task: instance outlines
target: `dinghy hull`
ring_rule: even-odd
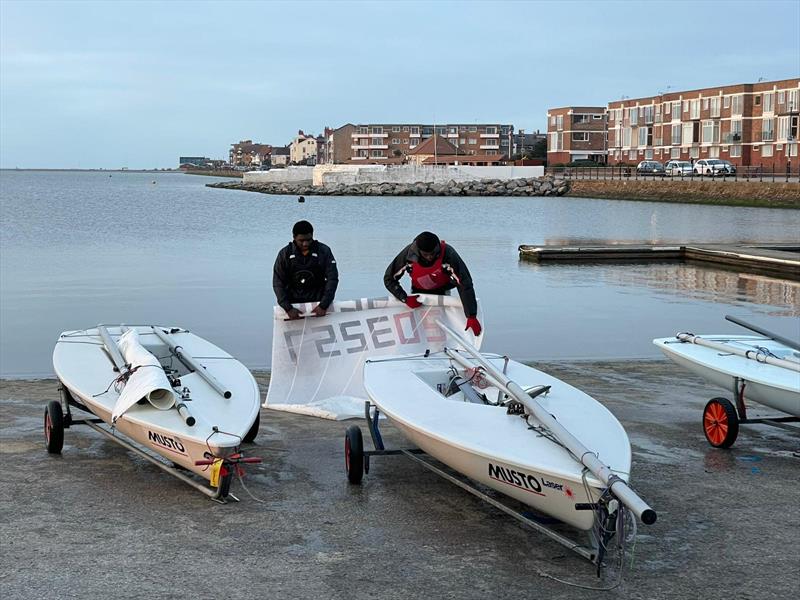
[[[229,457],[238,450],[244,437],[258,416],[260,407],[258,386],[249,370],[227,353],[198,336],[179,328],[162,328],[183,348],[201,361],[205,370],[231,388],[231,398],[225,398],[215,390],[196,372],[190,372],[153,333],[150,326],[130,326],[137,330],[145,347],[161,361],[180,383],[175,389],[177,402],[184,404],[193,418],[190,426],[177,409],[159,410],[145,401],[135,404],[114,421],[111,414],[123,388],[114,383],[120,374],[105,349],[98,329],[63,332],[54,349],[53,362],[57,377],[75,401],[120,433],[168,460],[206,479],[211,479],[213,470],[209,465],[196,466],[195,461]],[[109,325],[106,329],[115,342],[123,332],[123,328]]]

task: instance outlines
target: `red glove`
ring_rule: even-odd
[[[476,317],[468,317],[467,320],[465,331],[471,329],[473,334],[477,337],[481,335],[482,329],[481,325]]]
[[[418,301],[418,295],[410,295],[406,297],[405,303],[409,308],[414,309],[419,307],[423,305]]]

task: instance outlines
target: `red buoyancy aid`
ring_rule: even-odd
[[[431,266],[425,267],[416,262],[411,262],[411,277],[412,289],[419,290],[434,290],[444,287],[450,283],[450,275],[443,268],[443,260],[446,246],[443,239],[440,243],[440,252],[438,256]]]

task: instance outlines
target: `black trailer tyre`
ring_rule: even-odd
[[[364,463],[363,440],[360,428],[356,425],[352,425],[346,430],[345,443],[345,463],[347,475],[349,482],[353,484],[357,484],[361,482],[364,472]]]
[[[64,419],[61,404],[57,401],[50,401],[47,405],[44,415],[44,431],[47,451],[51,454],[60,454],[63,447],[64,433]]]
[[[253,424],[250,429],[243,438],[243,442],[248,443],[252,443],[256,438],[259,430],[260,424],[260,410]]]
[[[706,405],[703,412],[703,428],[706,439],[713,446],[719,448],[728,448],[733,445],[738,435],[739,427],[739,419],[736,410],[731,402],[725,398],[718,397],[710,400]]]

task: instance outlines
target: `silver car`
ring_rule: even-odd
[[[675,160],[671,160],[666,163],[665,168],[666,174],[673,177],[678,176],[683,177],[692,175],[692,165],[689,161]]]

